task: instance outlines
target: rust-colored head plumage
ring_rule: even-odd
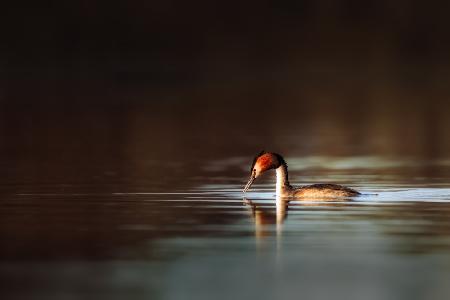
[[[254,158],[250,171],[251,173],[250,178],[245,188],[244,187],[244,192],[246,192],[256,178],[266,171],[272,169],[278,168],[281,164],[286,164],[283,158],[279,154],[275,153],[268,152],[262,151]]]
[[[271,169],[275,169],[279,167],[280,165],[285,164],[285,163],[284,159],[280,155],[276,153],[266,152],[263,151],[257,155],[255,158],[252,165],[251,172],[255,172],[256,177],[257,177],[266,171]]]
[[[250,170],[250,172],[252,172],[257,161],[259,157],[260,157],[265,154],[267,153],[263,150],[259,153],[259,154],[254,157]]]

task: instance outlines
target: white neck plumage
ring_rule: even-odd
[[[288,192],[289,192],[291,187],[288,180],[288,174],[287,165],[283,164],[277,168],[276,171],[276,179],[277,177],[276,186],[276,193],[277,197],[281,197],[286,196]]]

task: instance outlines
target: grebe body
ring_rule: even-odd
[[[256,178],[268,170],[275,169],[277,178],[276,185],[276,193],[277,197],[292,198],[325,198],[350,197],[360,195],[360,193],[353,189],[339,185],[333,184],[316,184],[295,188],[290,185],[288,178],[288,170],[286,162],[281,155],[274,153],[262,152],[256,156],[252,164],[250,178],[244,189],[244,193],[248,190]]]

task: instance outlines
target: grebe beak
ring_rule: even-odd
[[[249,180],[244,188],[243,193],[246,193],[252,184],[255,179],[256,178],[254,174],[251,175]]]

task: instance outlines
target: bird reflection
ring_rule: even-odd
[[[243,198],[243,202],[248,208],[248,210],[254,223],[254,229],[256,248],[256,253],[260,255],[269,254],[274,260],[275,266],[278,268],[283,266],[284,247],[283,238],[283,229],[284,223],[288,215],[289,206],[301,207],[312,206],[342,206],[349,202],[343,199],[323,200],[319,202],[315,199],[312,201],[305,201],[299,202],[292,199],[276,196],[276,206],[274,211],[272,204],[265,206],[262,204],[254,202],[246,198]],[[264,259],[268,258],[266,255]]]
[[[248,207],[255,224],[255,236],[258,243],[265,237],[272,235],[271,229],[273,229],[272,225],[276,225],[276,234],[277,238],[281,237],[283,226],[285,218],[286,220],[289,201],[284,198],[278,197],[276,199],[276,208],[275,213],[271,207],[263,207],[262,205],[258,205],[250,200],[246,198],[243,199],[244,204]]]
[[[381,206],[373,205],[355,206],[352,199],[335,199],[328,201],[323,200],[299,201],[277,197],[275,210],[272,203],[266,204],[259,202],[254,202],[246,198],[242,199],[247,208],[254,224],[254,233],[257,251],[267,249],[276,246],[276,258],[281,260],[283,254],[282,247],[287,244],[283,242],[284,222],[288,216],[289,210],[296,215],[290,227],[291,232],[301,230],[300,215],[307,215],[310,207],[315,211],[319,210],[326,212],[330,210],[342,212],[339,220],[346,225],[369,220],[380,227],[380,231],[383,235],[401,239],[405,241],[392,249],[401,253],[427,253],[435,251],[441,251],[450,249],[448,238],[450,234],[449,220],[450,210],[447,203],[433,202],[403,203],[386,203]],[[394,218],[398,224],[394,226],[386,221]],[[350,213],[355,210],[364,213]],[[410,224],[408,228],[400,224]],[[306,228],[305,234],[309,233]],[[427,239],[426,243],[422,242]]]
[[[283,225],[288,214],[289,206],[292,200],[278,196],[276,198],[276,208],[274,212],[273,206],[264,206],[256,203],[244,197],[243,200],[244,204],[248,207],[255,226],[255,235],[256,241],[259,245],[266,237],[274,236],[273,225],[275,225],[276,231],[275,230],[277,243],[279,249],[282,238]],[[335,207],[344,206],[349,203],[349,199],[334,199],[331,201],[323,201],[319,202],[315,201],[307,202],[294,202],[293,206],[333,206]]]

